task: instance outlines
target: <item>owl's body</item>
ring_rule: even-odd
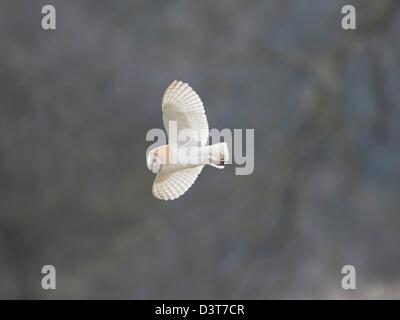
[[[226,154],[228,153],[227,148],[225,143],[220,143],[209,146],[191,147],[182,147],[174,150],[168,145],[164,145],[156,148],[150,151],[149,155],[160,158],[161,166],[160,171],[167,171],[171,172],[187,168],[191,168],[199,166],[210,165],[219,168],[223,167],[228,159]],[[177,152],[181,152],[185,161],[177,163],[174,159],[173,151]],[[151,163],[149,161],[147,166],[151,167]],[[191,153],[193,157],[189,157]],[[186,158],[185,155],[189,155]]]
[[[171,200],[180,196],[190,188],[205,165],[211,165],[218,168],[223,168],[229,159],[229,153],[226,143],[219,143],[212,145],[206,145],[208,138],[208,124],[203,105],[201,99],[190,86],[179,81],[174,81],[167,89],[164,94],[162,106],[164,125],[169,135],[169,140],[171,139],[170,133],[171,123],[175,125],[178,133],[187,130],[192,133],[189,140],[187,140],[183,143],[169,141],[168,145],[164,145],[151,150],[147,157],[147,166],[153,173],[157,173],[153,186],[153,195],[157,198],[165,200]]]

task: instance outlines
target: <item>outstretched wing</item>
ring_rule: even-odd
[[[204,166],[202,165],[192,168],[188,168],[173,172],[168,172],[162,171],[158,173],[155,180],[153,184],[152,191],[154,196],[159,199],[166,200],[172,200],[177,198],[184,194],[193,184],[196,180],[201,171]]]
[[[189,142],[189,145],[205,145],[207,141],[209,133],[209,128],[203,104],[200,98],[194,90],[186,83],[174,80],[166,90],[163,97],[162,103],[163,119],[164,125],[170,139],[169,126],[169,121],[176,121],[178,134],[182,129],[191,129],[195,134]]]

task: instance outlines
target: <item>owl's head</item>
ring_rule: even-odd
[[[149,152],[147,158],[147,165],[148,169],[154,173],[158,173],[161,169],[161,165],[162,163],[160,158],[157,153],[153,150]]]

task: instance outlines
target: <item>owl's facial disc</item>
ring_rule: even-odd
[[[157,173],[160,171],[161,167],[161,162],[159,158],[157,156],[153,155],[149,155],[148,159],[147,160],[147,165],[148,169],[152,171],[153,173]]]
[[[158,157],[154,157],[152,161],[152,165],[151,169],[153,173],[158,173],[160,171],[161,167],[161,162]]]

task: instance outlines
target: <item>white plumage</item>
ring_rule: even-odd
[[[229,155],[226,143],[220,143],[210,146],[206,146],[209,133],[209,128],[203,104],[200,98],[194,90],[187,84],[180,81],[173,81],[165,92],[162,101],[163,122],[169,138],[169,144],[154,149],[149,152],[147,159],[147,165],[150,170],[157,174],[152,190],[155,197],[164,200],[171,200],[177,198],[186,192],[194,183],[204,166],[208,164],[218,168],[223,168],[225,163],[229,161]],[[172,121],[176,124],[178,134],[184,130],[191,132],[190,139],[184,143],[171,144],[169,128]],[[174,162],[172,153],[179,151],[197,154],[199,161],[187,163]]]
[[[197,94],[187,83],[183,83],[180,81],[174,81],[166,90],[163,97],[162,104],[163,119],[164,125],[168,134],[168,121],[176,121],[178,125],[178,131],[185,129],[193,129],[198,135],[198,141],[193,141],[194,146],[199,141],[201,145],[205,145],[209,134],[209,128],[203,104],[200,98]]]

